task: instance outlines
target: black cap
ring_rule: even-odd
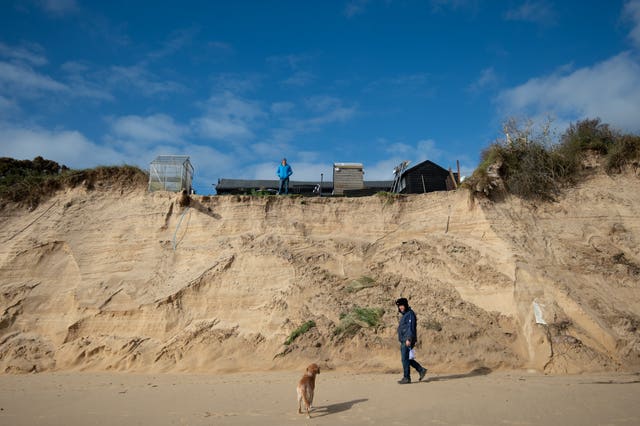
[[[395,301],[396,305],[399,306],[403,305],[403,306],[407,307],[409,306],[408,301],[406,298],[400,298]]]

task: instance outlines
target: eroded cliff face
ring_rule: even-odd
[[[326,198],[194,196],[188,206],[180,207],[175,194],[76,189],[62,192],[32,212],[6,206],[0,216],[0,371],[91,370],[217,372],[296,368],[313,360],[331,368],[365,371],[399,371],[396,298],[407,297],[419,318],[418,358],[434,371],[467,371],[476,368],[534,368],[552,373],[636,369],[640,366],[640,189],[637,176],[629,174],[613,178],[599,173],[555,203],[533,204],[510,199],[500,203],[471,203],[465,190],[402,197]],[[346,333],[340,332],[341,318],[355,307],[384,309],[379,325],[372,326],[357,320]],[[283,344],[293,331],[311,319],[316,325],[287,346]],[[534,304],[538,309],[545,324],[536,323]]]

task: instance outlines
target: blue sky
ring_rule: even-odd
[[[319,180],[320,172],[330,179],[333,162],[363,162],[366,180],[391,179],[394,165],[405,159],[415,164],[427,158],[447,168],[460,161],[463,174],[468,174],[477,166],[481,151],[500,135],[501,124],[510,116],[540,122],[549,115],[560,130],[579,119],[598,117],[624,131],[640,132],[640,0],[621,1],[479,0],[223,1],[169,1],[0,0],[0,155],[27,160],[39,155],[74,168],[132,163],[146,169],[157,154],[189,155],[195,169],[195,187],[198,193],[211,193],[218,178],[275,178],[275,168],[284,155],[290,160],[296,180]]]

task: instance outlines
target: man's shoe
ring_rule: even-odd
[[[409,384],[411,383],[411,379],[409,378],[404,377],[404,378],[398,381],[398,384]]]
[[[419,376],[419,381],[422,381],[425,376],[427,372],[427,370],[428,369],[424,368],[420,371]]]

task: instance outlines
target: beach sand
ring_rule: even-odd
[[[324,371],[318,376],[315,402],[311,420],[297,413],[295,385],[301,373],[293,372],[248,373],[223,375],[142,375],[118,373],[49,373],[30,375],[0,375],[0,425],[282,425],[297,424],[320,425],[356,424],[407,425],[430,424],[451,425],[640,425],[640,374],[625,374],[549,376],[521,371],[488,373],[482,370],[466,374],[427,375],[424,382],[415,382],[409,385],[396,385],[397,375],[385,374],[351,374],[346,372]]]

